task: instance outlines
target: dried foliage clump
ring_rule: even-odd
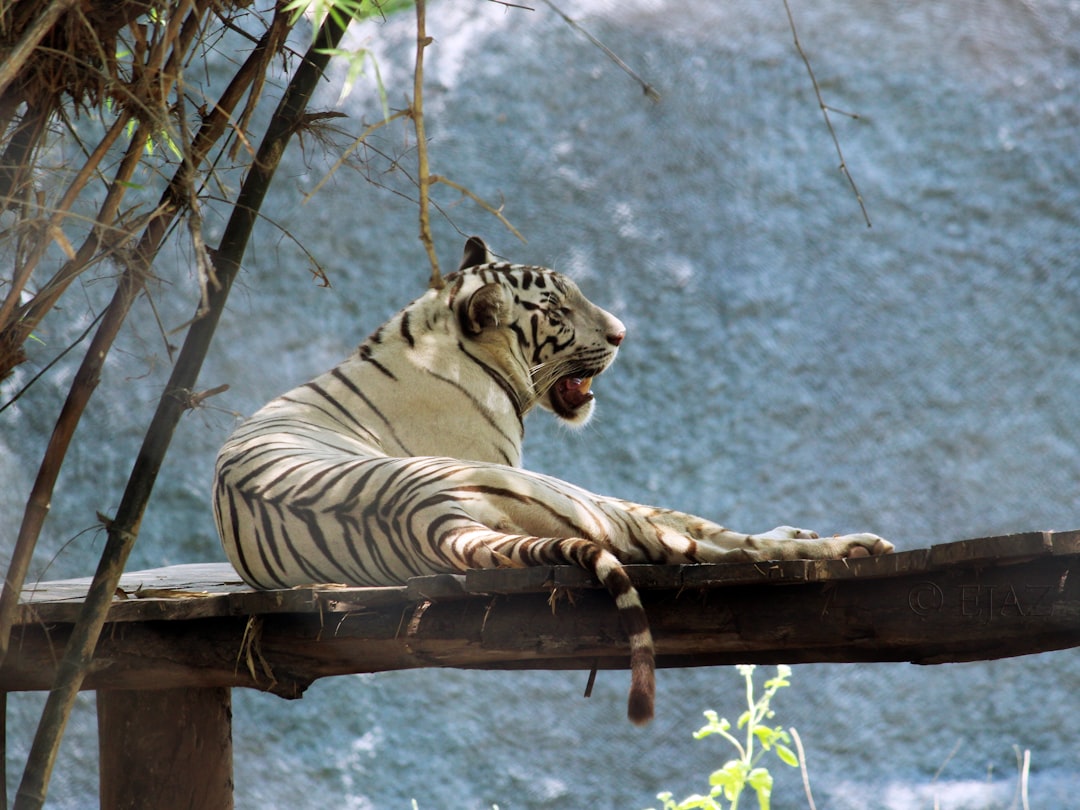
[[[176,214],[195,209],[195,185],[210,149],[228,133],[236,103],[266,69],[267,59],[283,46],[287,28],[281,15],[245,11],[250,3],[227,3],[220,0],[172,0],[166,3],[54,0],[44,5],[36,0],[18,0],[0,14],[0,146],[0,198],[5,215],[0,236],[14,271],[0,283],[0,381],[25,359],[24,344],[76,277],[107,258],[126,269],[146,271]],[[264,56],[256,70],[238,71],[232,92],[215,103],[185,85],[183,68],[226,29],[243,42],[268,34],[276,26],[277,36],[263,47]],[[157,150],[163,178],[159,205],[123,206],[148,145]],[[82,156],[81,166],[49,165],[50,149],[58,142],[74,143]]]
[[[10,66],[15,70],[0,103],[6,119],[18,105],[28,102],[55,110],[68,101],[89,107],[99,107],[123,80],[119,76],[118,33],[151,12],[151,2],[50,2],[43,4],[34,0],[18,0],[0,13],[0,41],[5,49],[32,38],[38,43],[22,64]]]

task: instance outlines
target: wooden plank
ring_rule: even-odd
[[[124,573],[120,581],[118,599],[135,598],[140,591],[165,590],[217,594],[249,590],[229,563],[202,563],[179,565],[144,571]],[[27,586],[22,592],[20,601],[27,604],[69,601],[82,602],[89,588],[92,578],[83,578],[37,583]]]
[[[745,563],[658,566],[646,565],[627,565],[629,577],[639,589],[724,587],[740,585],[835,581],[892,577],[949,566],[983,564],[1006,565],[1045,555],[1080,554],[1080,531],[1065,532],[1035,532],[959,541],[882,556],[839,560],[794,560]],[[600,586],[586,571],[569,566],[469,571],[466,575],[466,591],[473,593],[524,593],[550,590],[555,587],[586,588]]]
[[[99,783],[100,807],[104,810],[191,810],[232,810],[233,792],[231,717],[231,694],[229,689],[189,689],[137,690],[135,691],[99,690],[97,694],[99,734]]]
[[[655,637],[659,666],[691,666],[738,662],[885,661],[945,662],[990,658],[1080,646],[1080,578],[1069,574],[1080,565],[1080,553],[1068,553],[1076,536],[1044,543],[1042,535],[1006,545],[1021,555],[987,559],[985,543],[961,545],[940,556],[975,561],[920,566],[902,556],[885,566],[899,572],[885,577],[875,559],[779,567],[780,578],[754,567],[753,583],[689,587],[693,575],[711,583],[717,578],[695,566],[655,572],[666,587],[645,588],[641,595]],[[565,578],[576,585],[551,589],[563,571],[555,568],[530,583],[550,583],[547,590],[502,594],[459,594],[414,602],[367,600],[368,589],[312,589],[320,599],[336,593],[336,608],[158,621],[115,621],[105,626],[85,688],[200,687],[246,686],[296,698],[317,677],[433,666],[558,669],[614,668],[626,666],[626,641],[610,596],[582,579]],[[47,689],[51,685],[57,654],[71,630],[68,623],[16,627],[11,652],[0,673],[0,690]]]
[[[109,616],[109,621],[183,620],[219,616],[347,610],[359,606],[454,598],[470,594],[547,592],[555,588],[591,588],[600,586],[587,572],[572,566],[563,566],[471,571],[466,574],[416,578],[404,587],[363,588],[326,584],[271,591],[256,591],[245,585],[228,563],[182,565],[124,574]],[[944,566],[983,564],[1007,565],[1044,555],[1080,554],[1080,531],[1054,533],[1038,532],[960,541],[883,556],[845,560],[798,560],[708,565],[626,566],[632,580],[639,589],[731,586],[744,584],[785,583],[891,577]],[[74,621],[91,582],[89,578],[35,584],[23,591],[21,623],[40,621]]]
[[[256,591],[243,582],[228,563],[181,565],[123,574],[108,617],[109,622],[125,622],[167,620],[186,620],[202,618],[300,612],[330,612],[354,609],[367,605],[409,602],[407,587],[362,588],[330,584],[269,591]],[[75,622],[91,582],[90,577],[36,584],[24,590],[21,596],[18,624],[41,622]]]

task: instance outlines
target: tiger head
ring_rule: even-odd
[[[460,270],[447,278],[452,300],[458,299],[457,310],[462,334],[477,344],[492,348],[509,382],[515,387],[523,414],[537,403],[573,427],[581,427],[589,421],[594,408],[593,379],[613,362],[626,331],[622,321],[589,301],[572,280],[548,268],[495,262],[481,239],[472,236],[467,242]]]

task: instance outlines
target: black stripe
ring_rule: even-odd
[[[409,309],[402,312],[400,328],[400,335],[406,340],[410,347],[415,347],[415,342],[409,326],[410,314]]]
[[[241,523],[238,512],[233,489],[225,485],[223,479],[219,478],[218,485],[219,494],[216,500],[219,513],[219,528],[224,529],[226,515],[221,515],[220,511],[222,507],[226,508],[230,535],[230,544],[237,557],[237,571],[246,582],[260,589],[270,589],[274,583],[267,583],[256,577],[247,561],[241,536]],[[223,492],[227,502],[222,505],[222,497]]]
[[[520,408],[516,399],[508,393],[508,397],[515,409],[519,430],[517,437],[513,437],[508,434],[497,424],[490,411],[481,401],[474,396],[469,389],[456,380],[433,372],[429,372],[433,378],[453,387],[466,396],[473,405],[480,417],[511,446],[519,445],[524,431]],[[513,462],[506,451],[501,448],[496,448],[502,457],[503,463],[513,467]],[[508,391],[509,386],[503,386],[504,392]]]
[[[244,497],[245,504],[252,516],[252,526],[256,533],[255,542],[261,564],[267,575],[271,577],[278,588],[287,587],[286,581],[277,575],[271,560],[267,555],[268,550],[272,554],[278,570],[283,570],[280,556],[277,551],[276,545],[273,541],[273,526],[269,519],[269,515],[265,507],[265,503],[249,497]],[[256,527],[260,512],[262,516],[262,522],[265,533],[259,531]]]
[[[406,455],[413,455],[403,443],[387,417],[369,398],[364,395],[351,379],[350,379],[341,371],[340,367],[336,367],[330,373],[343,384],[346,388],[363,402],[383,423],[396,443],[403,449]],[[341,404],[323,392],[324,396],[343,412],[350,415],[351,421],[358,423]],[[364,430],[378,441],[378,436],[365,426]]]
[[[457,347],[487,374],[504,392],[514,409],[518,420],[523,429],[523,404],[518,393],[502,375],[495,368],[490,366],[471,353],[460,340]]]
[[[373,356],[371,348],[368,344],[363,344],[358,351],[358,355],[361,361],[368,363],[372,365],[387,377],[392,380],[397,381],[397,377],[388,369],[377,360]]]

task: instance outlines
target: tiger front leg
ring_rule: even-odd
[[[834,559],[884,554],[893,551],[892,544],[876,535],[867,533],[822,538],[814,531],[784,525],[760,534],[749,534],[733,530],[701,517],[612,498],[600,498],[599,503],[612,516],[612,524],[622,529],[611,533],[610,542],[624,562],[705,563],[731,563],[783,559]]]
[[[881,555],[890,553],[895,549],[892,543],[872,533],[859,533],[821,538],[816,532],[789,526],[781,526],[765,533],[747,536],[746,540],[748,547],[764,553],[771,559],[839,559]]]

